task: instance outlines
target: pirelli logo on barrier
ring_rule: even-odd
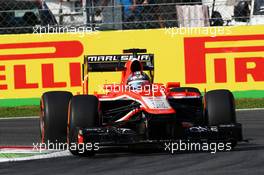
[[[264,35],[246,35],[242,36],[228,36],[206,37],[198,37],[184,38],[185,69],[185,78],[186,84],[197,84],[208,83],[209,79],[208,78],[209,76],[213,77],[212,83],[227,83],[231,81],[234,81],[234,83],[248,82],[250,78],[253,82],[264,82]],[[211,71],[208,71],[208,63],[213,63],[210,65],[213,65]],[[230,77],[234,77],[233,80],[230,80]]]
[[[79,41],[54,41],[50,42],[32,42],[24,43],[4,44],[0,44],[0,92],[11,90],[31,89],[59,88],[73,87],[77,86],[81,86],[81,67],[80,62],[78,58],[83,55],[83,51],[84,49],[82,43]],[[66,63],[68,67],[68,72],[65,71],[65,65],[57,65],[56,73],[60,75],[58,77],[67,74],[68,81],[63,81],[58,78],[55,81],[55,73],[54,62],[61,59]],[[40,67],[34,72],[30,71],[30,67],[32,69],[36,65]],[[35,77],[36,81],[33,82],[29,80],[29,77]],[[67,59],[78,59],[75,61],[67,61]],[[7,78],[13,81],[8,83]],[[7,68],[11,70],[7,73]]]

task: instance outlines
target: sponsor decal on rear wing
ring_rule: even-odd
[[[121,71],[125,69],[125,65],[128,60],[130,60],[135,59],[135,56],[131,54],[124,54],[120,55],[85,55],[84,58],[84,65],[87,66],[88,70],[88,72],[104,72]],[[143,70],[153,70],[154,68],[154,55],[152,54],[137,54],[136,57],[142,64],[143,66]]]

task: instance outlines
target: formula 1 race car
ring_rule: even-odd
[[[206,92],[203,97],[201,93],[197,88],[191,87],[180,87],[180,83],[176,82],[170,82],[166,84],[154,83],[154,54],[146,54],[146,49],[128,49],[121,55],[95,55],[85,56],[83,67],[83,95],[72,96],[71,92],[59,91],[46,92],[42,95],[41,102],[41,114],[40,118],[41,134],[42,143],[53,142],[76,144],[93,143],[90,150],[86,152],[89,155],[93,155],[99,146],[132,145],[142,144],[163,143],[167,141],[188,140],[193,140],[201,142],[230,142],[234,147],[237,142],[242,140],[242,125],[236,122],[236,117],[234,99],[232,93],[228,90],[214,90]],[[120,84],[104,84],[105,93],[101,94],[88,95],[88,75],[92,72],[114,72],[121,71],[122,75]],[[74,154],[81,154],[79,149],[69,149]]]

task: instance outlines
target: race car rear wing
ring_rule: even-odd
[[[145,49],[137,49],[133,48],[133,49],[122,50],[124,54],[116,55],[85,55],[84,58],[83,70],[82,74],[83,80],[83,90],[84,94],[88,94],[88,85],[89,73],[94,72],[111,72],[122,71],[126,69],[126,64],[128,60],[131,60],[136,59],[140,61],[142,66],[143,71],[148,71],[148,73],[150,77],[152,82],[153,82],[154,76],[154,55],[152,54],[146,54],[147,50]]]
[[[84,58],[84,65],[86,68],[87,73],[90,72],[105,72],[122,71],[125,69],[125,65],[128,60],[131,60],[135,58],[139,60],[142,64],[144,72],[146,70],[150,71],[154,70],[154,55],[152,54],[123,54],[121,55],[85,55]]]

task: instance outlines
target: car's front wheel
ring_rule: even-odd
[[[236,123],[235,103],[234,100],[233,94],[228,90],[214,90],[207,92],[205,95],[205,117],[207,124],[211,126],[213,125],[228,124],[232,124]]]
[[[92,95],[78,95],[73,97],[70,103],[69,108],[69,113],[68,136],[70,148],[70,152],[74,155],[94,155],[94,150],[82,150],[74,149],[77,147],[78,143],[78,134],[79,129],[84,128],[89,128],[96,127],[100,126],[99,114],[98,109],[99,103],[98,98]]]
[[[227,125],[238,124],[236,123],[236,119],[235,104],[233,94],[228,90],[213,90],[206,93],[204,98],[205,108],[204,114],[205,122],[206,125],[211,126]],[[237,141],[241,139],[242,137],[242,130],[237,130],[236,134],[232,136],[229,141],[231,142],[231,146],[234,147],[237,145]]]

